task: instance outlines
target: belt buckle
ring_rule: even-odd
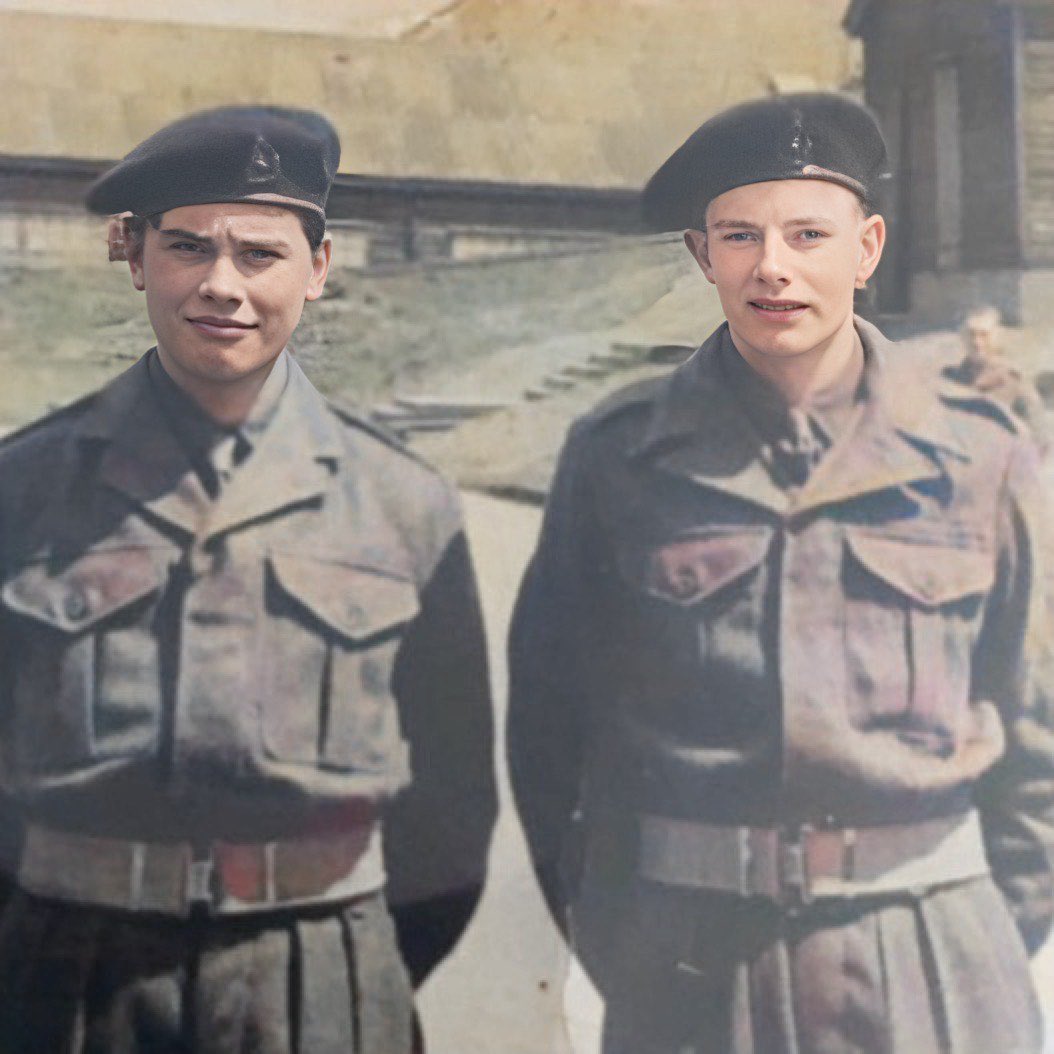
[[[792,906],[801,907],[813,903],[816,898],[817,883],[827,879],[837,887],[853,879],[856,865],[856,832],[855,828],[819,827],[806,823],[792,828],[781,829],[779,833],[779,881],[781,900],[789,900]]]
[[[211,908],[215,900],[215,891],[214,884],[217,873],[214,860],[211,851],[205,856],[193,856],[187,861],[185,895],[188,906],[204,905]]]

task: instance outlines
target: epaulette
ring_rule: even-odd
[[[69,404],[47,411],[42,415],[0,436],[0,449],[5,447],[25,437],[80,413],[97,397],[99,391],[94,391],[76,399]]]
[[[631,409],[654,402],[655,395],[669,382],[670,374],[664,374],[657,376],[633,382],[609,394],[583,416],[580,420],[587,428],[619,416]]]
[[[391,431],[371,418],[367,412],[361,409],[355,409],[337,404],[327,398],[327,406],[342,422],[365,433],[385,446],[415,462],[433,473],[439,472],[430,463],[413,450]]]

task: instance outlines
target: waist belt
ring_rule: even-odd
[[[376,891],[385,884],[379,825],[371,824],[316,837],[251,844],[212,842],[202,851],[189,844],[128,841],[65,832],[29,824],[16,877],[20,886],[32,894],[86,904],[129,910],[185,915],[196,905],[216,914],[232,914],[344,899]]]
[[[860,828],[822,828],[805,825],[793,830],[711,825],[642,815],[640,873],[646,879],[676,886],[766,896],[782,902],[806,903],[816,898],[867,896],[924,889],[989,873],[978,815],[974,812],[913,824]]]

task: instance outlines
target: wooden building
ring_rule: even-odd
[[[879,116],[891,150],[894,177],[884,209],[891,226],[889,247],[878,278],[879,310],[937,324],[954,323],[970,306],[995,302],[1011,321],[1036,322],[1054,317],[1049,291],[1054,280],[1054,7],[1049,0],[853,0],[846,16],[846,29],[864,42],[865,98]]]

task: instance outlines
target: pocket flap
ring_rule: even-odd
[[[387,570],[273,551],[268,558],[275,578],[282,590],[324,623],[342,635],[354,640],[368,639],[413,619],[419,611],[417,592],[412,582]]]
[[[99,621],[159,590],[164,578],[153,554],[147,548],[92,550],[79,556],[71,563],[58,567],[53,562],[45,561],[26,565],[4,584],[0,596],[10,610],[45,623],[65,632],[76,633],[86,630]]]
[[[682,537],[653,549],[646,558],[645,579],[648,592],[680,604],[691,604],[710,596],[725,586],[758,566],[768,553],[772,532],[763,526],[754,528]]]
[[[884,536],[868,532],[852,531],[847,534],[848,547],[858,562],[871,573],[902,593],[924,606],[935,606],[987,591],[995,579],[994,559],[991,554],[983,550]]]

